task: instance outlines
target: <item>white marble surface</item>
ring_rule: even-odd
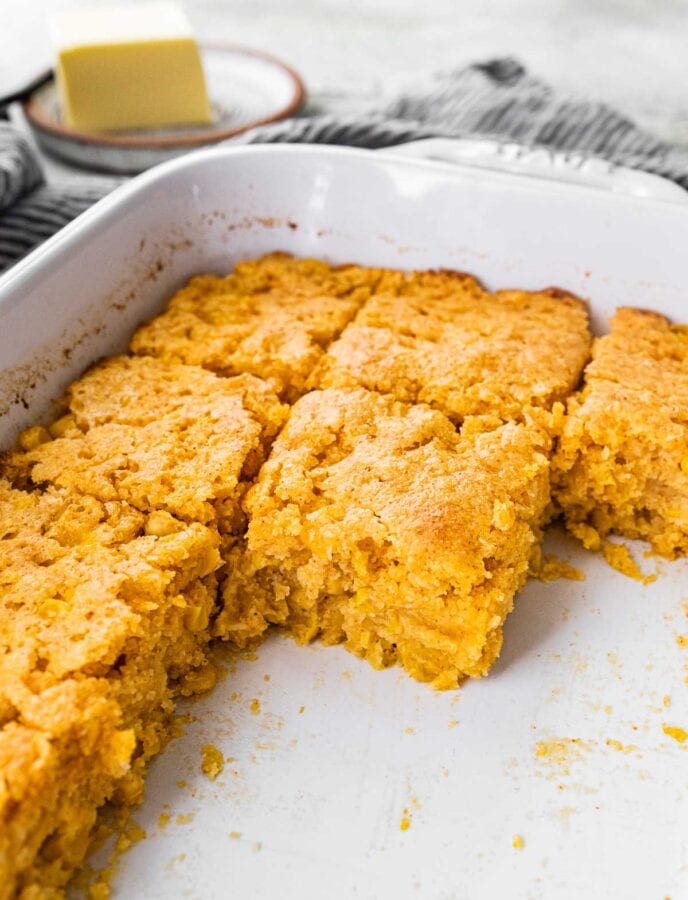
[[[371,0],[185,0],[186,7],[200,38],[234,41],[270,50],[301,71],[313,101],[343,108],[393,95],[400,87],[431,77],[433,72],[499,54],[516,54],[532,71],[557,86],[609,101],[662,138],[688,145],[688,0]],[[17,83],[51,60],[46,18],[51,10],[65,5],[65,0],[0,0],[0,88]]]

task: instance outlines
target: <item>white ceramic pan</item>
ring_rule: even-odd
[[[688,728],[687,652],[676,640],[688,627],[683,605],[688,595],[687,564],[638,559],[659,578],[646,587],[623,577],[555,531],[548,544],[587,573],[585,582],[529,583],[507,624],[503,655],[490,676],[455,693],[436,694],[393,669],[379,674],[339,648],[302,648],[275,636],[261,647],[255,661],[241,660],[209,697],[188,705],[195,719],[150,770],[147,799],[135,817],[149,835],[123,858],[114,882],[114,896],[124,898],[427,898],[679,898],[688,896],[688,750],[664,732],[663,725]],[[655,179],[576,160],[531,156],[503,148],[436,142],[408,151],[435,157],[431,163],[388,153],[305,147],[252,147],[204,151],[154,169],[112,194],[0,279],[0,444],[9,445],[19,428],[49,413],[50,402],[92,360],[123,347],[135,324],[154,313],[189,274],[228,270],[235,260],[277,249],[334,260],[402,267],[448,267],[475,272],[490,288],[561,286],[590,299],[595,327],[601,330],[616,305],[639,305],[688,321],[688,208],[679,189]],[[200,773],[201,746],[213,742],[232,760],[214,783]]]

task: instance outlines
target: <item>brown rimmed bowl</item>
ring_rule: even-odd
[[[47,153],[76,166],[110,173],[133,174],[197,148],[229,139],[257,126],[278,121],[294,114],[303,103],[305,92],[302,80],[292,68],[269,54],[236,45],[203,44],[201,53],[215,119],[213,125],[191,126],[187,125],[147,130],[136,130],[112,133],[91,133],[69,128],[61,120],[60,106],[55,80],[51,79],[33,92],[23,105],[24,114],[40,147]]]

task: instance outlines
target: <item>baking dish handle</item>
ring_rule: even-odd
[[[495,140],[430,138],[395,146],[386,150],[397,155],[449,163],[463,167],[482,169],[618,192],[636,197],[683,203],[688,203],[688,191],[671,181],[660,176],[616,165],[608,161],[580,153],[555,151],[542,147],[532,147],[511,142],[502,142]]]

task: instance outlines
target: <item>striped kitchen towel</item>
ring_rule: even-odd
[[[71,181],[65,184],[46,184],[41,166],[36,154],[24,136],[8,123],[0,121],[0,273],[112,190],[122,179],[105,178]]]
[[[253,130],[234,140],[241,143],[274,142],[305,142],[380,148],[426,137],[476,137],[506,139],[529,145],[582,153],[661,175],[688,189],[688,151],[667,144],[638,129],[633,122],[605,104],[561,93],[527,72],[518,61],[508,58],[474,64],[437,77],[433,83],[399,98],[379,109],[369,108],[357,114],[340,115],[324,113],[295,118]],[[11,125],[0,123],[0,272],[115,187],[121,180],[106,178],[45,184],[38,159],[29,144]]]

